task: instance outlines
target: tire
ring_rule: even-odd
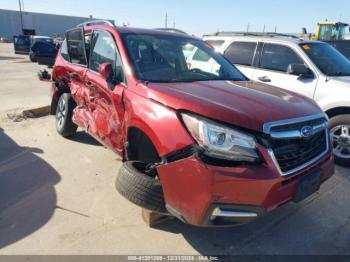
[[[330,119],[329,123],[329,127],[330,133],[332,140],[332,145],[334,149],[335,163],[341,165],[350,167],[350,114],[345,114],[343,115],[338,115]]]
[[[56,129],[59,134],[64,137],[68,137],[73,136],[76,132],[78,126],[72,121],[73,111],[76,105],[73,99],[69,93],[65,93],[60,96],[57,106],[56,113]]]
[[[119,193],[128,200],[133,203],[143,208],[160,213],[167,213],[165,206],[164,198],[162,188],[160,182],[157,178],[149,176],[141,171],[145,168],[145,164],[141,162],[133,161],[127,161],[129,162],[124,162],[119,172],[116,182],[116,188]]]
[[[34,63],[35,62],[37,62],[37,60],[32,57],[34,56],[30,55],[29,54],[30,61]]]

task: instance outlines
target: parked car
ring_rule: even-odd
[[[207,36],[203,39],[208,43],[216,46],[215,50],[223,55],[250,79],[283,88],[306,96],[315,100],[328,116],[330,119],[329,123],[336,162],[343,165],[350,166],[350,62],[334,48],[326,43],[306,40],[302,40],[292,37],[274,35],[257,37],[253,36],[220,35]],[[213,65],[212,60],[208,63]],[[198,61],[188,62],[193,63]]]
[[[29,53],[29,57],[31,62],[38,62],[35,56],[38,52],[41,49],[44,54],[45,52],[45,57],[49,56],[50,58],[52,55],[52,51],[54,51],[49,48],[52,46],[56,47],[55,46],[56,43],[55,43],[53,38],[45,36],[32,36],[31,39],[31,45]],[[39,44],[37,46],[37,43],[41,43]],[[57,50],[56,53],[57,55]],[[34,50],[33,48],[34,46]]]
[[[37,42],[44,42],[54,44],[54,40],[50,37],[46,36],[35,36],[23,35],[13,36],[14,41],[14,45],[15,53],[18,54],[29,54],[30,52],[30,48]]]
[[[248,80],[241,72],[201,40],[182,34],[161,31],[102,25],[94,25],[70,30],[59,52],[52,73],[52,93],[51,112],[56,115],[56,129],[63,137],[75,135],[78,125],[99,141],[122,157],[123,161],[116,183],[117,190],[130,201],[146,209],[162,213],[168,212],[186,223],[199,226],[216,226],[250,222],[290,201],[299,202],[320,189],[320,184],[333,175],[334,167],[326,116],[314,101],[291,92]],[[187,65],[184,53],[189,45],[200,50],[216,62],[219,71],[214,74]],[[47,80],[44,76],[39,74],[39,78]]]
[[[54,44],[46,42],[37,42],[32,45],[29,55],[32,62],[38,62],[39,65],[46,65],[50,67],[54,65],[56,56],[57,56],[58,50]]]

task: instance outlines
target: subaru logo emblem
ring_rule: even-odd
[[[313,129],[311,126],[304,126],[301,130],[300,132],[302,137],[307,138],[311,137],[314,134]]]

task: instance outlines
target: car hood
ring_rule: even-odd
[[[312,100],[297,94],[275,87],[251,81],[200,81],[202,82],[179,83],[148,83],[149,97],[154,100],[176,110],[183,110],[190,111],[215,120],[250,129],[261,132],[263,128],[264,123],[286,119],[293,118],[322,113],[321,109]]]
[[[348,88],[350,91],[350,76],[341,76],[337,77],[328,77],[328,80],[334,83],[335,82],[341,86],[344,87]]]

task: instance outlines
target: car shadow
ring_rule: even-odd
[[[84,131],[79,131],[73,136],[68,139],[72,141],[89,145],[98,146],[104,146],[100,143],[90,135]]]
[[[219,228],[200,228],[191,226],[183,223],[176,219],[169,220],[153,228],[175,234],[181,234],[191,246],[201,254],[206,255],[268,255],[279,254],[286,255],[290,254],[307,255],[314,255],[312,254],[325,255],[335,254],[342,255],[350,255],[349,243],[350,239],[348,233],[350,230],[350,196],[348,192],[350,187],[349,172],[349,168],[337,167],[336,174],[322,185],[320,192],[313,195],[298,204],[290,203],[283,206],[267,215],[252,223],[233,227]]]
[[[29,63],[27,64],[32,63],[34,63],[29,60],[25,60],[23,61],[15,61],[12,63]]]
[[[4,130],[0,127],[0,249],[18,241],[28,236],[46,224],[52,216],[56,207],[57,198],[54,185],[60,181],[60,177],[55,169],[37,155],[44,152],[39,148],[21,147],[6,134]]]
[[[24,59],[24,57],[12,56],[0,56],[0,60],[11,60]]]

